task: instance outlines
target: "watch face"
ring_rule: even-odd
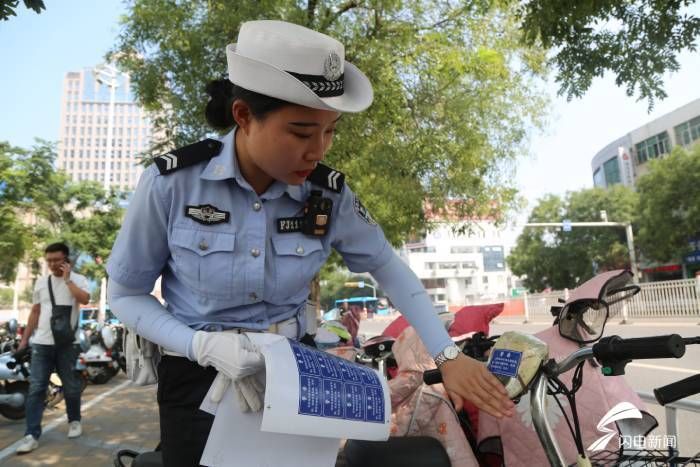
[[[451,360],[456,358],[459,354],[459,348],[453,345],[453,346],[448,347],[444,350],[444,354],[447,359]]]

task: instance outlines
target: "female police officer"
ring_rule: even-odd
[[[159,367],[158,398],[165,465],[197,465],[213,419],[198,408],[214,380],[232,381],[244,409],[260,410],[261,389],[254,375],[265,365],[259,352],[240,330],[269,331],[297,339],[305,333],[304,312],[309,284],[334,247],[352,272],[370,272],[419,333],[441,369],[446,388],[458,408],[466,398],[495,416],[511,415],[512,405],[500,383],[480,364],[459,353],[442,326],[421,283],[393,251],[382,231],[347,185],[342,174],[320,163],[331,146],[334,129],[342,112],[360,112],[370,105],[374,94],[365,74],[344,60],[344,48],[338,41],[309,29],[279,21],[253,21],[242,24],[237,43],[226,47],[229,79],[210,83],[206,118],[216,128],[234,128],[222,139],[208,139],[158,157],[142,176],[113,249],[107,268],[110,278],[110,303],[117,316],[141,335],[166,349]],[[156,278],[161,275],[166,308],[149,295]]]

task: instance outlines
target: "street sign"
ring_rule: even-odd
[[[567,219],[562,221],[562,230],[565,232],[570,232],[572,229],[571,222],[572,221]]]

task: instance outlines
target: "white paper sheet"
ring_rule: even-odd
[[[385,379],[372,369],[302,345],[278,335],[270,334],[252,333],[248,337],[260,347],[265,359],[266,394],[263,413],[241,413],[233,388],[229,388],[219,405],[212,403],[208,393],[200,408],[216,416],[201,462],[208,466],[244,465],[253,467],[274,466],[332,467],[335,463],[340,439],[386,440],[389,435],[391,406],[388,387]]]
[[[241,413],[234,390],[229,389],[225,394],[217,409],[215,418],[205,450],[200,461],[202,465],[214,467],[244,466],[249,467],[334,467],[340,443],[338,439],[260,432],[262,413]]]

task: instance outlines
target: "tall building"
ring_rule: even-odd
[[[593,182],[596,187],[607,187],[620,183],[634,188],[637,178],[647,172],[648,161],[668,154],[674,146],[679,145],[687,147],[700,141],[700,99],[696,99],[681,107],[638,128],[611,142],[595,155],[592,161]]]
[[[71,176],[74,181],[91,180],[105,184],[105,178],[109,176],[109,185],[122,190],[130,191],[134,189],[143,168],[138,162],[142,153],[148,149],[152,133],[152,127],[146,114],[135,102],[129,75],[115,71],[113,79],[105,81],[96,73],[94,68],[85,68],[80,71],[68,72],[64,77],[57,166]],[[111,129],[109,123],[111,88],[105,82],[112,83],[114,87],[113,115]]]

